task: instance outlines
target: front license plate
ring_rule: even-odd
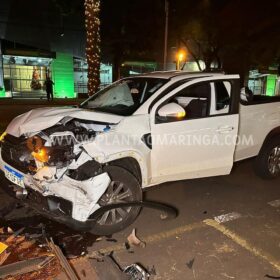
[[[17,185],[23,188],[24,188],[24,184],[23,180],[24,176],[15,170],[10,167],[5,165],[4,168],[5,175],[8,180]]]

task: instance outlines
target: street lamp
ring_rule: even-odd
[[[183,50],[179,50],[176,55],[176,70],[180,70],[180,66],[181,62],[185,61],[186,59],[186,52]]]

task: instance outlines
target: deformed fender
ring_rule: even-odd
[[[142,181],[142,187],[147,187],[149,184],[149,163],[150,161],[148,159],[150,155],[148,154],[144,155],[138,151],[131,149],[125,149],[125,147],[121,148],[119,147],[117,152],[112,146],[113,149],[108,149],[108,147],[105,149],[97,144],[96,142],[91,142],[93,143],[88,143],[83,146],[83,147],[88,154],[98,162],[102,164],[108,163],[115,160],[126,158],[134,158],[138,163],[141,171]]]
[[[97,135],[93,142],[84,143],[83,147],[88,154],[98,162],[103,164],[106,163],[125,158],[132,158],[136,160],[139,165],[141,172],[141,177],[142,187],[146,187],[150,185],[151,171],[151,150],[142,140],[143,135],[150,133],[149,116],[147,115],[141,115],[137,116],[131,116],[124,119],[113,129],[108,132]]]

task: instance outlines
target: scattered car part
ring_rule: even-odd
[[[112,255],[113,254],[107,255],[98,254],[98,253],[92,256],[91,256],[89,260],[97,275],[99,279],[114,280],[130,280],[130,277],[126,274],[124,273],[122,269],[115,260]]]
[[[0,255],[4,252],[5,252],[8,247],[8,245],[2,242],[0,242]]]
[[[143,268],[138,264],[133,264],[129,266],[128,266],[124,269],[124,273],[125,273],[130,276],[130,280],[149,280],[150,276],[150,274]]]

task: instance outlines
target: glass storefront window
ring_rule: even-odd
[[[22,57],[8,56],[4,55],[3,60],[4,80],[5,90],[8,95],[15,97],[45,97],[46,95],[44,88],[44,85],[47,75],[49,75],[49,66],[52,60],[50,59],[42,58]]]

